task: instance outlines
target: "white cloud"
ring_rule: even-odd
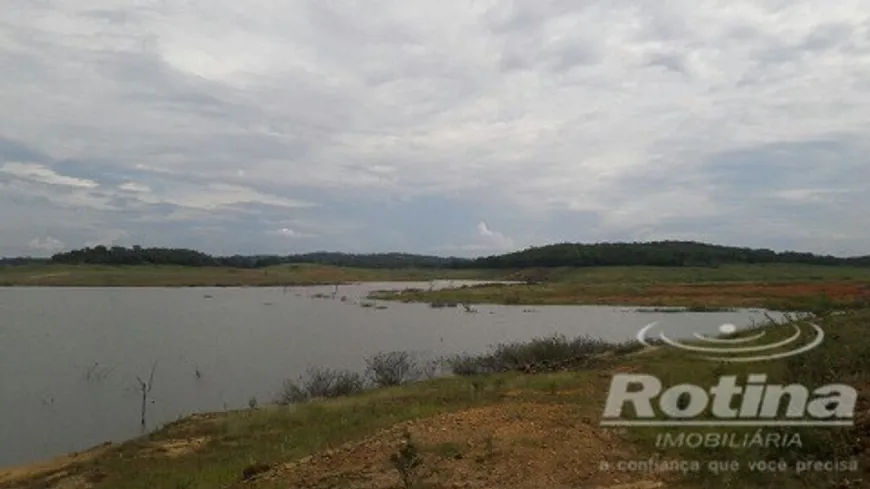
[[[492,230],[486,222],[480,221],[476,227],[476,234],[469,242],[462,244],[451,244],[439,246],[435,248],[435,252],[458,252],[478,254],[485,253],[492,253],[514,251],[516,247],[513,239],[497,231]]]
[[[512,248],[514,245],[513,239],[506,236],[499,232],[490,229],[486,222],[482,221],[478,223],[477,228],[478,235],[481,239],[483,241],[482,246],[486,246],[494,250],[506,250]]]
[[[35,182],[53,185],[87,188],[96,188],[99,184],[92,180],[76,178],[61,175],[54,171],[42,165],[34,163],[11,162],[7,162],[0,168],[0,172],[20,178]]]
[[[244,186],[220,183],[212,183],[204,185],[179,183],[168,183],[161,192],[153,192],[136,197],[142,202],[152,204],[171,204],[189,208],[211,210],[226,206],[242,204],[264,204],[292,208],[303,208],[315,205],[310,203],[260,192],[252,188]]]
[[[283,237],[294,238],[306,238],[315,237],[316,235],[310,233],[306,233],[291,229],[284,227],[286,228],[281,228],[273,232]]]
[[[94,221],[133,222],[128,213],[140,212],[136,224],[183,220],[231,219],[235,208],[260,205],[278,207],[310,221],[354,221],[357,239],[399,231],[418,247],[431,246],[432,238],[414,238],[437,222],[446,237],[467,233],[465,221],[433,218],[443,212],[485,215],[520,239],[520,229],[535,227],[537,240],[581,232],[588,240],[647,235],[702,235],[718,241],[783,242],[819,249],[828,245],[822,232],[811,238],[796,230],[820,226],[846,232],[850,250],[870,241],[870,228],[850,225],[870,212],[870,203],[859,197],[870,190],[866,135],[870,129],[870,6],[858,0],[844,0],[825,10],[808,0],[780,3],[668,1],[463,3],[383,1],[379,3],[253,0],[243,8],[231,1],[120,4],[107,0],[86,3],[18,2],[19,22],[0,25],[0,64],[9,68],[0,81],[0,163],[0,198],[31,199],[30,213],[48,217],[56,207],[88,209]],[[373,202],[414,201],[447,200],[451,205],[413,208],[416,216],[387,221]],[[242,226],[276,239],[273,215],[225,226],[225,240],[240,239]],[[746,171],[747,179],[718,175],[734,162],[751,161],[759,154],[767,155]],[[478,235],[470,246],[508,246],[512,239],[495,233]],[[588,227],[570,233],[559,224],[575,215],[591,221]],[[185,240],[188,232],[175,227],[164,241]],[[350,237],[317,243],[337,249]],[[810,203],[817,207],[797,214],[792,207]],[[146,207],[162,207],[158,214],[143,214]]]
[[[117,187],[121,190],[131,192],[144,193],[151,192],[151,188],[146,185],[134,182],[125,182]]]
[[[42,238],[35,238],[28,243],[30,248],[41,252],[54,253],[63,249],[65,245],[63,242],[49,236]]]
[[[780,198],[786,200],[791,201],[811,203],[821,203],[828,202],[840,195],[847,193],[849,192],[844,189],[806,188],[796,188],[776,192],[775,195]]]

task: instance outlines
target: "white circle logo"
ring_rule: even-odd
[[[692,344],[686,344],[668,337],[663,331],[658,331],[657,340],[670,346],[697,353],[703,353],[702,358],[713,361],[728,362],[752,362],[772,360],[788,357],[806,352],[821,344],[824,338],[824,332],[818,325],[810,323],[815,336],[808,342],[798,347],[797,345],[804,333],[797,324],[791,324],[795,332],[787,338],[770,343],[747,346],[738,346],[748,343],[756,342],[763,339],[768,331],[763,330],[749,336],[733,338],[717,338],[695,333],[694,336],[698,341]],[[641,329],[637,335],[637,339],[646,346],[652,346],[651,332],[659,323],[653,322]],[[725,336],[731,335],[737,332],[737,328],[734,324],[726,323],[718,327],[719,332]]]

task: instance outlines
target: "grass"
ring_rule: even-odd
[[[680,283],[702,284],[714,282],[784,282],[870,280],[870,269],[859,267],[789,264],[731,264],[714,267],[661,267],[639,266],[588,267],[582,268],[569,267],[539,268],[517,271],[512,274],[514,280],[522,280],[526,278],[543,279],[549,282],[595,284],[631,283],[636,284]]]
[[[427,281],[439,279],[458,280],[468,279],[475,280],[497,279],[503,274],[495,271],[471,270],[394,269],[366,269],[304,264],[282,265],[260,269],[244,269],[221,267],[141,266],[67,265],[48,264],[0,268],[0,286],[272,286],[315,285],[362,282],[415,281]]]
[[[343,442],[359,438],[403,421],[422,418],[469,407],[500,401],[500,395],[508,385],[517,388],[535,388],[534,377],[513,379],[500,389],[488,389],[472,392],[469,388],[471,380],[458,378],[440,379],[393,388],[375,390],[352,396],[290,407],[273,407],[195,417],[172,424],[148,436],[123,444],[91,462],[75,469],[89,479],[100,479],[92,486],[97,489],[140,489],[186,487],[193,489],[210,489],[239,481],[245,468],[258,464],[271,464],[300,458]],[[153,447],[178,438],[184,439],[207,438],[209,443],[194,457],[166,457],[154,452]],[[35,480],[22,487],[33,488],[51,487],[43,481]]]
[[[717,267],[605,267],[502,270],[366,269],[303,264],[274,266],[263,269],[240,269],[215,267],[59,265],[48,264],[0,268],[0,286],[272,286],[317,285],[363,282],[454,280],[540,280],[533,284],[492,284],[435,290],[382,291],[371,294],[372,299],[428,303],[434,308],[485,303],[526,305],[601,304],[653,308],[681,307],[696,312],[720,311],[732,308],[764,308],[778,310],[815,310],[862,307],[870,303],[870,269],[854,267],[799,265],[729,265]]]
[[[811,460],[824,461],[833,460],[866,459],[870,445],[870,420],[866,396],[870,393],[870,339],[865,332],[870,319],[870,310],[866,309],[813,320],[828,332],[822,346],[803,354],[759,365],[755,363],[717,364],[688,357],[681,351],[667,350],[644,358],[641,365],[644,372],[656,375],[667,385],[685,383],[713,386],[720,375],[736,375],[744,381],[749,374],[766,373],[769,383],[788,385],[796,383],[807,385],[809,389],[832,383],[844,383],[858,389],[857,427],[851,428],[763,428],[764,435],[778,432],[784,441],[797,434],[801,446],[773,442],[765,446],[727,447],[672,447],[665,449],[657,445],[664,433],[679,434],[679,429],[655,428],[635,429],[626,437],[645,450],[683,459],[736,461],[742,469],[736,473],[723,475],[704,470],[690,474],[687,480],[691,487],[745,488],[778,485],[785,487],[852,487],[859,479],[868,480],[870,469],[865,463],[859,473],[819,471],[796,474],[794,470],[797,464]],[[753,436],[759,428],[700,428],[689,430],[698,433],[730,433],[738,440]],[[785,462],[791,469],[783,473],[747,470],[750,464],[759,461]],[[787,338],[795,330],[784,324],[766,329],[769,334],[766,344]],[[712,414],[707,409],[701,418],[713,420]]]
[[[715,268],[698,268],[610,267],[571,269],[556,268],[546,271],[548,280],[532,284],[490,284],[435,290],[377,291],[370,296],[375,299],[409,302],[427,302],[437,308],[447,304],[566,305],[586,304],[619,305],[657,309],[685,308],[692,312],[714,312],[737,308],[765,308],[775,310],[818,310],[863,307],[870,304],[870,270],[864,268],[791,265],[732,265]],[[516,279],[534,271],[523,271]]]
[[[867,268],[786,264],[742,265],[726,265],[718,267],[663,267],[627,266],[574,268],[560,267],[543,269],[499,270],[397,269],[369,269],[307,264],[280,265],[261,269],[243,269],[216,267],[78,265],[40,264],[14,267],[0,267],[0,285],[109,286],[219,286],[308,285],[366,281],[427,281],[436,279],[457,280],[508,280],[545,279],[544,285],[558,284],[564,287],[589,286],[646,286],[666,284],[768,283],[870,282],[870,272]],[[455,299],[444,302],[462,302]]]
[[[600,361],[575,371],[528,375],[516,372],[458,376],[360,392],[348,396],[290,406],[273,406],[190,418],[168,425],[157,432],[112,448],[95,458],[66,468],[66,477],[77,475],[89,481],[94,489],[190,488],[199,489],[222,487],[264,489],[283,487],[280,479],[257,479],[241,485],[244,476],[337,447],[344,442],[357,440],[410,420],[424,420],[440,414],[453,413],[494,405],[516,423],[534,421],[535,426],[548,426],[546,417],[525,414],[521,407],[529,404],[568,406],[578,415],[570,428],[566,426],[537,441],[520,437],[514,441],[525,456],[551,456],[552,443],[558,443],[567,429],[577,430],[583,419],[595,419],[601,414],[611,376],[618,371],[657,375],[665,386],[687,383],[711,387],[721,375],[767,374],[771,383],[806,383],[810,388],[838,381],[859,389],[857,426],[849,428],[767,428],[763,430],[799,435],[803,446],[719,447],[658,447],[661,434],[681,432],[752,434],[756,428],[591,428],[590,444],[608,429],[644,461],[654,454],[668,459],[734,462],[741,468],[722,475],[705,470],[688,473],[670,482],[670,487],[764,488],[769,487],[853,487],[870,476],[866,462],[870,449],[870,420],[866,395],[870,392],[870,337],[865,333],[870,320],[870,308],[814,319],[828,334],[820,347],[797,357],[760,364],[718,363],[700,359],[680,350],[664,348],[642,351],[634,345],[620,345],[615,353],[592,341],[543,338],[524,345],[510,344],[494,348],[488,358],[505,358],[509,364],[583,354],[596,356]],[[424,464],[464,463],[471,457],[479,466],[480,478],[497,471],[493,464],[514,464],[517,460],[498,461],[497,453],[512,448],[482,432],[474,434],[491,456],[470,456],[470,447],[448,438],[420,448],[440,461],[424,457]],[[858,473],[821,471],[773,473],[748,470],[749,464],[758,460],[783,461],[792,467],[803,460],[865,460]],[[167,457],[165,447],[178,440],[205,440],[203,447],[188,453]],[[766,326],[769,343],[785,337],[792,333],[792,325]],[[53,487],[46,473],[16,487],[25,489]],[[579,459],[577,463],[596,464],[598,459]],[[330,464],[341,463],[334,455]],[[712,419],[708,410],[701,417]],[[440,430],[454,429],[448,424]]]

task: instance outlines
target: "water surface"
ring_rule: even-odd
[[[148,410],[149,429],[191,413],[246,407],[253,396],[261,403],[273,401],[285,378],[295,378],[311,365],[362,370],[366,356],[382,351],[410,350],[432,355],[485,351],[492,344],[560,333],[570,337],[584,334],[614,341],[631,340],[640,327],[656,320],[667,322],[670,335],[689,338],[693,333],[715,334],[719,325],[727,321],[741,327],[761,318],[761,312],[706,313],[639,313],[623,307],[579,306],[537,306],[501,306],[479,305],[475,315],[456,308],[435,309],[423,304],[382,303],[387,309],[362,308],[358,301],[371,290],[407,287],[428,288],[428,283],[342,285],[335,299],[311,298],[315,294],[331,294],[334,287],[248,288],[0,288],[0,466],[26,463],[86,448],[107,441],[119,441],[139,434],[140,395],[136,376],[146,380],[153,364],[157,364]]]

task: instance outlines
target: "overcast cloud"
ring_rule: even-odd
[[[870,254],[870,5],[861,0],[820,1],[536,1],[119,0],[5,0],[0,19],[0,255],[43,255],[92,244],[183,246],[215,253],[288,253],[317,250],[398,251],[463,255],[491,254],[550,242],[677,239],[843,254]]]

